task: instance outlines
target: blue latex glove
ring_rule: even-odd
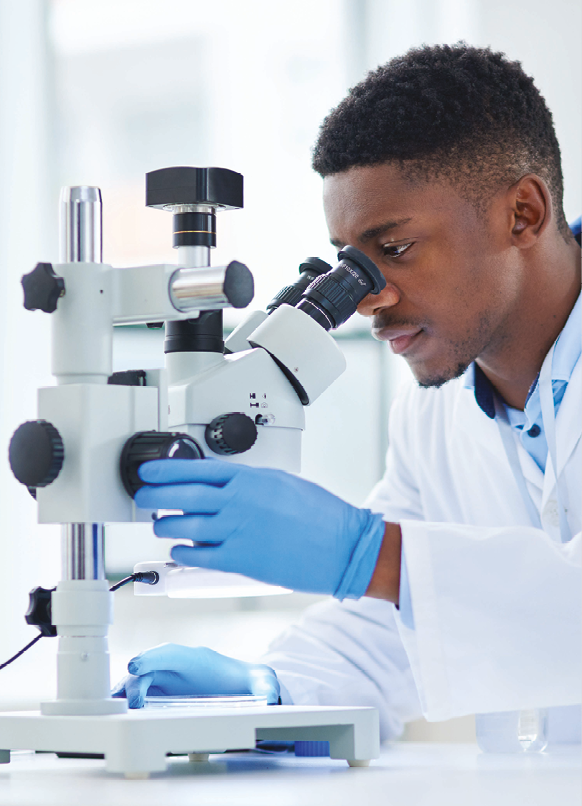
[[[180,564],[240,573],[259,580],[305,592],[331,594],[340,599],[362,597],[366,591],[375,567],[385,528],[382,516],[352,506],[315,484],[279,470],[252,467],[210,459],[200,460],[167,459],[144,463],[139,469],[140,476],[148,484],[137,491],[135,501],[138,506],[150,509],[180,509],[184,514],[159,518],[154,525],[156,536],[177,539],[192,539],[194,546],[175,545],[171,553],[173,560]]]
[[[128,662],[129,675],[117,684],[112,691],[112,697],[127,697],[129,708],[143,708],[145,696],[202,695],[258,695],[267,696],[269,705],[279,702],[280,687],[274,670],[266,665],[248,663],[225,656],[205,647],[190,647],[167,643],[142,652]]]

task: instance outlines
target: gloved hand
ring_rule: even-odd
[[[141,653],[128,662],[129,674],[112,689],[112,697],[127,697],[129,708],[143,708],[145,696],[200,695],[258,695],[267,696],[269,704],[275,704],[279,701],[280,688],[275,671],[266,665],[248,663],[225,656],[205,647],[190,647],[167,643]]]
[[[164,459],[142,464],[138,472],[147,485],[137,491],[135,501],[138,506],[151,509],[180,509],[185,514],[162,517],[154,525],[156,536],[177,539],[192,539],[194,546],[175,545],[170,554],[177,563],[239,573],[266,582],[306,592],[332,594],[337,598],[360,598],[366,591],[374,570],[384,533],[384,523],[381,516],[352,506],[315,484],[279,470],[252,467],[211,459],[200,460]]]

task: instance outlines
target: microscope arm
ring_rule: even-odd
[[[231,261],[228,265],[199,268],[181,268],[166,264],[118,269],[113,272],[114,289],[112,318],[113,324],[129,324],[197,318],[201,311],[222,309],[226,307],[245,308],[251,300],[254,292],[252,275],[245,265],[237,261]]]

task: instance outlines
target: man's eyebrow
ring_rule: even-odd
[[[386,222],[376,227],[367,230],[359,236],[359,242],[365,243],[380,235],[384,234],[386,232],[410,222],[412,218],[407,218],[398,220]]]
[[[413,218],[407,218],[386,222],[376,227],[367,230],[360,235],[358,239],[360,243],[365,243],[380,235],[405,224],[409,223]],[[333,246],[340,250],[346,245],[344,242],[338,239],[331,239],[330,241]]]

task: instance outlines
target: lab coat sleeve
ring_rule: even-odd
[[[371,706],[379,709],[381,741],[397,737],[402,731],[404,722],[421,717],[420,705],[410,667],[394,618],[394,606],[388,603],[364,598],[358,601],[347,600],[341,603],[334,600],[322,602],[307,609],[300,622],[275,639],[262,661],[273,668],[293,704]]]
[[[414,622],[405,625],[398,611],[394,615],[412,668],[425,718],[434,722],[473,713],[579,704],[580,700],[581,654],[580,535],[563,544],[542,530],[518,523],[507,525],[494,513],[504,495],[487,507],[486,492],[480,496],[480,513],[476,504],[480,481],[503,470],[503,458],[490,459],[466,438],[480,472],[469,478],[471,463],[467,463],[467,476],[454,464],[446,464],[450,435],[459,432],[448,426],[458,414],[453,402],[444,405],[442,418],[431,401],[431,420],[422,409],[432,392],[410,393],[391,412],[390,445],[386,474],[374,497],[387,519],[400,522]],[[455,512],[486,522],[473,524],[454,519]],[[496,478],[491,483],[496,490],[500,482]],[[496,518],[499,524],[485,525]],[[473,495],[469,505],[469,484]]]

